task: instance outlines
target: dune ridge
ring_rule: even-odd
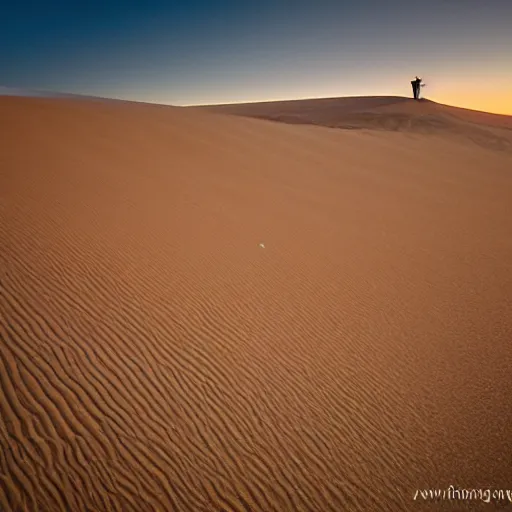
[[[422,505],[411,500],[416,487],[508,485],[511,407],[507,392],[510,388],[511,285],[510,202],[512,158],[506,153],[462,142],[455,136],[424,137],[399,132],[351,131],[276,123],[180,108],[122,102],[93,104],[75,99],[1,98],[0,181],[0,506],[1,510],[70,510],[325,511],[410,510]]]
[[[448,135],[453,139],[472,142],[488,149],[512,152],[512,116],[493,114],[444,105],[425,99],[418,101],[403,97],[371,97],[324,98],[320,99],[205,106],[196,107],[202,110],[301,125],[309,124],[342,129],[357,129],[395,131],[442,136]]]

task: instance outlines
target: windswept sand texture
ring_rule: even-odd
[[[0,98],[0,511],[356,511],[477,510],[477,503],[420,503],[412,499],[417,488],[512,488],[512,167],[510,119],[474,114],[432,104],[370,99],[351,110],[374,113],[376,119],[358,118],[363,130],[345,130],[271,122],[186,109],[119,102],[108,103],[66,99]],[[429,125],[428,136],[402,120],[398,132],[384,129],[415,108],[435,110],[450,126]],[[305,109],[305,118],[325,115]],[[485,134],[475,143],[475,130]],[[494,132],[500,143],[485,137]]]

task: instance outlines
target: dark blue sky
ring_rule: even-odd
[[[397,0],[326,1],[322,0],[198,1],[90,1],[82,3],[47,1],[33,5],[25,2],[9,3],[3,7],[0,25],[0,86],[53,90],[176,104],[214,103],[308,97],[360,95],[410,95],[409,79],[422,74],[428,84],[424,94],[438,101],[512,114],[512,0],[434,0],[422,3]]]

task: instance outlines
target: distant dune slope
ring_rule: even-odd
[[[0,86],[0,97],[4,96],[13,97],[22,97],[45,98],[62,98],[84,100],[107,101],[120,101],[111,99],[94,96],[81,95],[54,91],[40,90],[20,88]]]
[[[401,131],[445,135],[454,135],[463,140],[468,140],[484,147],[512,152],[512,116],[500,115],[474,111],[443,105],[424,99],[418,101],[402,97],[348,97],[259,103],[207,106],[198,108],[214,112],[258,118],[294,124],[307,124],[346,129],[363,129]]]
[[[512,390],[512,241],[512,158],[508,153],[483,148],[444,132],[439,138],[401,132],[345,130],[283,124],[185,109],[120,102],[98,103],[68,99],[0,98],[0,511],[139,511],[390,511],[433,510],[433,503],[414,498],[417,488],[510,488]]]

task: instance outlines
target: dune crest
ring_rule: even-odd
[[[223,105],[196,107],[208,111],[256,118],[293,124],[312,125],[343,129],[357,129],[395,131],[433,135],[442,137],[449,136],[460,141],[474,143],[487,149],[512,152],[512,116],[501,115],[475,111],[439,104],[426,99],[417,100],[401,97],[349,97],[345,98],[324,98],[320,99]]]

